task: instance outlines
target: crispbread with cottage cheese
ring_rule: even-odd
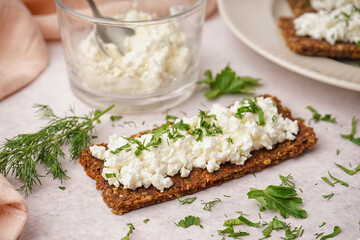
[[[295,157],[307,149],[311,149],[317,141],[315,134],[312,128],[306,126],[302,121],[298,121],[299,131],[294,141],[286,141],[277,145],[271,150],[262,149],[257,151],[252,151],[252,156],[246,161],[244,165],[237,165],[229,163],[220,165],[220,169],[211,173],[205,169],[197,168],[193,169],[188,177],[184,178],[177,174],[171,178],[173,185],[162,192],[152,186],[147,188],[141,187],[134,190],[127,189],[121,186],[117,187],[110,185],[101,175],[104,162],[92,156],[89,148],[83,150],[80,157],[80,163],[84,168],[87,175],[96,180],[96,188],[102,191],[103,199],[107,206],[111,208],[113,213],[117,214],[121,214],[147,206],[167,201],[198,192],[210,187],[215,186],[250,173],[258,172],[267,167],[278,164],[283,161]],[[282,106],[280,101],[274,97],[272,97],[280,113],[285,117],[293,120],[290,110]],[[147,132],[141,132],[131,137],[138,137]],[[268,94],[263,97],[271,97]],[[106,146],[105,143],[100,145]]]

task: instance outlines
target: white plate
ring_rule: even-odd
[[[262,56],[287,69],[315,80],[340,87],[357,91],[360,91],[360,68],[355,61],[337,61],[332,59],[320,57],[311,57],[299,55],[294,53],[288,49],[277,25],[277,19],[281,16],[294,16],[285,0],[218,0],[218,7],[221,15],[226,23],[239,39]]]

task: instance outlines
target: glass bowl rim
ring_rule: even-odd
[[[135,25],[154,24],[174,20],[181,17],[191,13],[204,4],[205,5],[206,0],[197,0],[197,2],[189,8],[176,14],[150,20],[127,21],[115,20],[93,17],[85,15],[81,13],[70,8],[63,3],[63,0],[55,0],[56,5],[58,6],[69,14],[83,20],[95,23],[111,25]]]

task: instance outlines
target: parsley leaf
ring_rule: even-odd
[[[313,119],[315,122],[324,121],[334,123],[336,123],[336,118],[331,118],[331,114],[327,114],[323,117],[312,107],[310,106],[305,107],[313,113],[312,121]]]
[[[342,134],[341,136],[344,138],[348,139],[352,142],[358,145],[359,147],[360,145],[360,137],[358,138],[354,138],[354,136],[356,132],[356,121],[355,116],[353,116],[351,126],[351,133],[349,134]]]
[[[248,93],[253,90],[258,83],[260,79],[256,79],[251,77],[242,77],[236,76],[236,73],[227,65],[221,72],[216,75],[215,80],[210,70],[205,71],[204,75],[206,78],[198,82],[198,84],[204,83],[209,85],[210,90],[205,93],[205,97],[210,99],[214,99],[218,97],[223,94],[236,93]]]
[[[246,232],[242,232],[240,231],[238,232],[234,232],[234,230],[233,226],[230,226],[222,230],[218,230],[219,235],[223,235],[228,234],[228,237],[232,237],[236,239],[237,238],[241,236],[246,236],[250,235],[250,234]]]
[[[59,186],[60,191],[61,190],[65,190],[67,188],[63,186]]]
[[[129,236],[134,232],[132,231],[136,229],[135,228],[132,223],[127,223],[128,227],[129,225],[129,230],[127,234],[122,238],[120,239],[123,240],[130,240]]]
[[[332,238],[336,236],[341,232],[341,228],[339,226],[335,226],[333,232],[333,233],[323,236],[320,240],[325,240],[329,238]]]
[[[250,188],[250,190],[247,194],[249,199],[256,199],[261,204],[264,209],[276,210],[280,213],[282,217],[287,218],[291,215],[297,218],[307,218],[307,212],[297,206],[302,203],[302,199],[294,196],[298,195],[297,194],[296,190],[292,188],[281,186],[269,185],[265,190],[261,190]]]
[[[199,217],[195,217],[195,216],[190,215],[181,220],[177,223],[173,223],[176,225],[181,227],[186,228],[192,225],[197,225],[201,227],[202,229],[203,227],[200,223],[200,219]]]
[[[197,198],[198,197],[191,197],[193,198],[189,198],[183,199],[184,200],[178,199],[178,200],[181,205],[188,204],[190,204],[194,202]]]
[[[265,238],[266,238],[270,237],[270,233],[274,230],[286,229],[287,228],[287,224],[285,222],[278,220],[275,216],[268,224],[267,226],[262,232]]]

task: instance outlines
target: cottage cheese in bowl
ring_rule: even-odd
[[[80,43],[78,56],[81,67],[84,71],[83,83],[90,88],[98,90],[105,93],[115,94],[134,95],[150,94],[170,86],[175,81],[185,75],[187,70],[192,67],[189,63],[191,62],[191,53],[188,47],[185,46],[186,36],[177,22],[162,24],[136,27],[134,35],[126,37],[124,44],[126,51],[124,55],[119,52],[115,44],[111,43],[103,44],[109,57],[100,49],[96,40],[94,31],[85,39]],[[153,20],[152,14],[142,12],[135,10],[131,10],[125,15],[115,16],[116,19],[124,21],[134,21]]]

